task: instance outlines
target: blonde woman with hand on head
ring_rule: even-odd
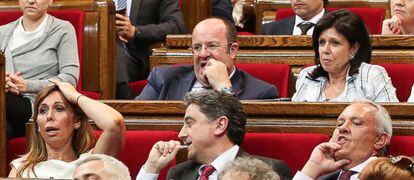
[[[38,93],[34,106],[34,127],[30,133],[31,138],[29,142],[29,148],[28,153],[19,158],[12,161],[9,177],[28,178],[41,178],[68,179],[72,178],[76,163],[81,156],[86,153],[99,154],[104,154],[117,157],[124,143],[125,126],[123,116],[114,109],[105,104],[87,97],[77,92],[73,86],[68,83],[53,81],[55,84],[46,87]],[[88,121],[90,118],[102,132],[96,143],[92,132],[92,128]]]

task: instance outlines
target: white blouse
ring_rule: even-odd
[[[362,63],[357,74],[350,76],[347,73],[345,89],[336,99],[327,99],[324,94],[325,85],[328,80],[326,77],[319,77],[315,79],[310,78],[308,74],[314,70],[316,66],[307,67],[300,72],[296,84],[296,91],[292,98],[292,101],[313,102],[331,101],[334,102],[351,102],[358,99],[368,99],[377,102],[398,102],[396,94],[396,90],[391,83],[391,79],[384,68],[380,66],[364,63]]]
[[[22,178],[34,178],[55,179],[72,179],[74,171],[76,167],[76,163],[84,156],[89,154],[93,151],[88,151],[90,152],[84,153],[77,159],[71,162],[67,162],[59,160],[53,159],[52,159],[45,161],[39,163],[34,166],[34,170],[35,174],[33,173],[31,169],[26,169],[22,174]],[[17,170],[22,164],[23,158],[19,158],[14,160],[11,162],[12,167],[16,169]]]

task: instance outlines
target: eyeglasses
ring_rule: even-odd
[[[404,156],[397,156],[395,157],[390,157],[390,162],[394,165],[402,169],[410,171],[414,176],[414,164],[413,160],[408,157]]]
[[[216,42],[209,42],[205,44],[205,50],[209,52],[215,52],[218,48],[222,46],[220,43]],[[198,54],[199,52],[200,54],[203,48],[203,45],[201,44],[195,44],[188,48],[188,49],[194,53]],[[229,42],[228,44],[227,42],[227,49],[229,49],[231,44],[233,44],[233,42]]]

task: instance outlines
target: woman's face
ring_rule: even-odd
[[[59,148],[71,143],[72,138],[74,130],[80,127],[80,122],[74,112],[73,108],[62,94],[57,91],[54,91],[47,96],[40,104],[37,110],[38,111],[37,120],[38,129],[42,137],[45,141],[48,146],[54,148]]]
[[[400,19],[403,24],[412,25],[414,25],[414,0],[391,0],[390,6],[391,4],[391,10],[392,16],[396,16]]]
[[[319,49],[320,62],[324,70],[331,74],[343,73],[343,72],[348,70],[350,62],[349,60],[351,53],[355,54],[357,49],[352,47],[346,38],[341,34],[337,32],[335,28],[330,28],[322,32],[318,40],[319,44]]]
[[[50,4],[54,1],[52,0],[19,0],[19,4],[20,8],[23,12],[24,16],[25,16],[32,19],[38,19],[42,17],[46,14],[49,4]]]

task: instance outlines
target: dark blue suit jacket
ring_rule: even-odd
[[[261,34],[266,35],[292,35],[295,23],[295,16],[291,16],[286,18],[280,19],[280,20],[265,24],[263,26]]]
[[[182,100],[185,94],[191,90],[196,80],[193,65],[188,65],[186,66],[167,66],[155,67],[150,74],[148,78],[148,83],[139,96],[134,99],[138,100]],[[270,99],[277,98],[278,92],[275,86],[255,78],[247,73],[237,69],[231,79],[232,86],[236,93],[236,97],[241,100],[256,99]]]

